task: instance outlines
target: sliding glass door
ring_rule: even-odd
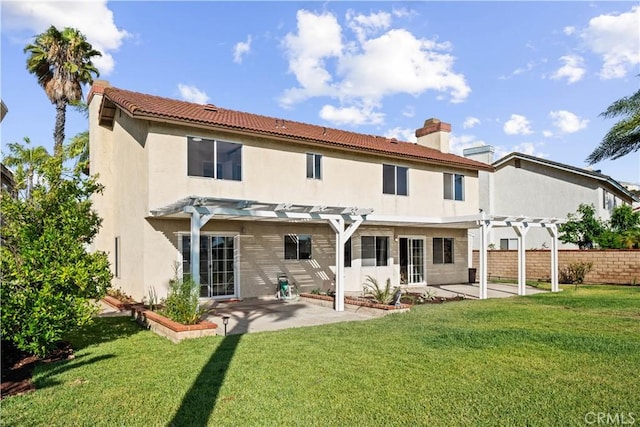
[[[423,284],[426,282],[425,275],[425,243],[423,238],[399,238],[400,280],[402,285]]]
[[[234,236],[205,235],[200,237],[200,264],[199,268],[200,276],[200,297],[205,298],[225,298],[236,297],[235,251]],[[182,237],[183,269],[183,274],[188,275],[190,271],[190,236],[186,235]]]

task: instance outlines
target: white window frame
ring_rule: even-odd
[[[121,271],[122,267],[121,262],[122,257],[121,254],[121,237],[117,235],[114,239],[114,277],[119,279],[121,276]]]
[[[432,237],[432,248],[433,252],[432,261],[434,265],[451,265],[455,264],[455,238],[451,237]],[[449,263],[445,258],[445,253],[444,248],[445,240],[451,240],[451,260]],[[435,258],[436,252],[436,239],[442,239],[442,246],[438,248],[442,254],[441,259],[442,257],[442,262],[436,262]]]
[[[294,234],[290,233],[283,236],[283,259],[286,261],[307,261],[313,259],[313,234]],[[301,235],[309,238],[309,258],[300,258],[300,239]],[[287,257],[286,251],[286,247],[287,237],[294,237],[296,245],[296,258]]]
[[[243,164],[244,162],[242,153],[244,144],[238,142],[221,139],[205,137],[194,135],[187,135],[187,176],[190,178],[199,178],[210,179],[233,182],[243,182],[243,171],[244,169]],[[214,143],[213,152],[213,177],[201,175],[189,175],[189,144],[191,138],[195,142],[199,142],[210,141]],[[240,146],[240,174],[239,179],[230,179],[218,177],[218,172],[217,168],[218,160],[218,143],[220,142],[230,144],[234,144]]]
[[[306,175],[307,179],[318,180],[322,180],[322,169],[323,157],[321,154],[315,153],[307,152],[305,157],[306,159]],[[311,163],[312,171],[311,176],[309,176],[309,161],[313,162]]]
[[[361,248],[360,246],[361,256],[361,265],[364,267],[385,267],[389,266],[389,256],[391,252],[390,243],[390,237],[383,235],[361,235],[360,238]],[[386,239],[386,249],[385,264],[378,264],[378,239]],[[364,256],[364,245],[363,238],[373,238],[374,257],[372,258],[369,257],[365,258]],[[368,263],[364,260],[373,260],[373,264]]]
[[[401,196],[409,196],[409,168],[405,166],[402,166],[390,164],[383,164],[382,171],[383,190],[383,194]],[[384,173],[385,167],[393,167],[393,172],[394,188],[393,192],[385,192],[384,177]],[[404,170],[405,176],[405,180],[406,194],[398,194],[398,179],[400,170]]]
[[[449,173],[445,172],[443,175],[443,195],[445,200],[460,201],[465,201],[465,174]],[[461,180],[461,193],[458,198],[456,191],[456,179],[459,177]],[[451,197],[447,197],[447,192],[446,190],[448,184],[450,188]]]

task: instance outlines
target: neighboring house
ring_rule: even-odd
[[[584,169],[521,153],[512,153],[494,162],[492,158],[494,150],[492,146],[482,146],[463,150],[465,157],[491,164],[496,170],[492,173],[480,172],[480,208],[489,215],[497,213],[521,218],[536,217],[566,219],[568,213],[575,213],[581,203],[594,205],[598,219],[608,220],[614,208],[622,204],[631,204],[638,200],[632,193],[611,177],[592,170]],[[488,243],[497,249],[517,249],[517,238],[513,231],[507,228],[491,230]],[[551,247],[550,234],[541,229],[532,229],[526,234],[525,245],[527,249],[547,249]],[[577,245],[560,243],[561,249],[575,249]],[[473,232],[473,249],[478,249],[477,233]]]
[[[16,195],[15,186],[14,176],[12,171],[5,166],[4,164],[0,164],[1,170],[1,189],[6,191],[13,195]]]
[[[0,122],[3,120],[8,111],[8,109],[4,101],[0,100]]]
[[[104,81],[96,81],[89,95],[91,171],[105,187],[103,194],[94,196],[94,207],[104,221],[92,249],[108,251],[114,274],[113,284],[139,300],[153,287],[163,297],[175,263],[178,274],[191,275],[200,285],[202,298],[238,298],[274,296],[278,274],[285,273],[303,291],[336,287],[337,292],[360,291],[368,274],[384,284],[389,277],[393,284],[417,285],[467,282],[468,276],[467,230],[478,227],[478,171],[492,171],[489,165],[449,153],[450,125],[431,118],[416,132],[418,143],[407,143],[383,137],[362,134],[148,95],[111,87]]]
[[[1,172],[1,188],[7,191],[11,194],[15,195],[15,185],[14,176],[11,170],[8,169],[4,164],[0,164]],[[0,122],[3,120],[8,111],[6,104],[0,99]]]

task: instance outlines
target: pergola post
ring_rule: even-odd
[[[525,237],[528,230],[528,225],[525,221],[525,223],[514,225],[512,227],[516,233],[518,238],[518,295],[526,295],[526,256]]]
[[[340,312],[344,310],[344,290],[345,286],[344,269],[344,252],[345,244],[355,231],[362,223],[363,219],[359,218],[345,229],[345,222],[343,218],[330,218],[329,222],[336,234],[336,262],[335,283],[336,287],[335,306],[335,310]]]
[[[559,292],[558,279],[558,231],[557,226],[554,224],[547,227],[546,228],[548,232],[552,238],[551,243],[551,292]]]
[[[212,215],[208,214],[203,215],[194,206],[186,206],[183,211],[190,214],[190,270],[192,281],[198,286],[200,286],[200,229],[211,219]]]
[[[480,238],[479,267],[480,272],[479,289],[479,299],[487,299],[487,286],[488,288],[487,280],[488,268],[487,257],[488,237],[491,226],[491,222],[482,218],[481,223]]]

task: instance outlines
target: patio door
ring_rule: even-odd
[[[228,298],[237,296],[236,277],[236,271],[235,240],[233,236],[209,235],[200,235],[200,298]],[[190,245],[190,236],[183,236],[182,244],[183,254],[183,271],[188,272],[190,267],[188,258]]]
[[[422,284],[426,283],[425,276],[425,242],[423,238],[399,238],[400,282],[404,285]]]

